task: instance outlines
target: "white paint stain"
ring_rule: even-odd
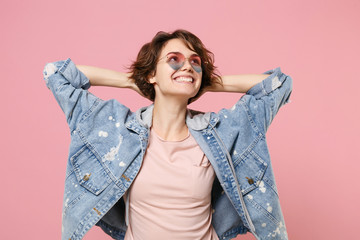
[[[238,154],[237,153],[236,149],[235,151],[234,149],[234,155]]]
[[[262,227],[266,227],[267,224],[266,223],[262,223],[261,227],[262,225]]]
[[[272,90],[273,90],[281,86],[282,83],[281,82],[277,76],[275,76],[272,80]]]
[[[248,198],[252,200],[253,198],[253,196],[249,194],[248,197]]]
[[[115,125],[117,128],[120,127],[120,123],[118,121]]]
[[[43,73],[45,78],[48,79],[48,77],[55,73],[58,69],[53,63],[48,63],[45,67],[44,71]]]
[[[120,167],[122,167],[126,165],[122,160],[119,164]]]
[[[67,198],[65,202],[65,207],[67,207],[69,200],[69,198]]]
[[[234,111],[236,108],[236,104],[232,106],[234,107],[231,108],[231,111]]]
[[[108,119],[111,120],[114,118],[111,116],[109,116]]]
[[[108,161],[113,161],[118,152],[120,148],[121,142],[122,144],[123,138],[121,134],[119,137],[119,142],[117,146],[111,148],[109,152],[105,154],[103,158],[103,162]]]
[[[227,115],[224,115],[224,118],[227,118]]]
[[[75,188],[79,186],[77,185],[76,183]]]
[[[280,222],[277,227],[274,231],[269,233],[268,236],[268,237],[273,236],[271,237],[276,237],[276,236],[281,234],[280,230],[282,229],[283,230],[283,234],[285,238],[286,239],[287,239],[287,235],[285,227],[283,223],[281,222]],[[281,238],[282,239],[283,239],[282,235]]]
[[[259,185],[259,190],[263,193],[267,192],[266,191],[266,188],[264,187],[264,183],[262,180]]]
[[[104,138],[108,137],[108,133],[104,131],[99,131],[98,134],[99,137],[106,137]]]
[[[272,208],[273,207],[269,206],[267,207],[267,211],[271,213],[272,212]]]

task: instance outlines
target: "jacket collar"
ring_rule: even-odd
[[[186,122],[187,126],[192,129],[195,130],[201,130],[207,128],[210,122],[213,126],[217,123],[218,119],[219,121],[218,117],[211,118],[211,112],[207,112],[205,113],[190,109],[187,109]],[[130,128],[131,129],[137,129],[137,126],[133,126],[140,124],[142,127],[149,128],[152,126],[152,120],[154,104],[151,104],[151,105],[143,107],[137,110],[135,114],[136,116],[136,121],[134,120],[127,123],[126,122],[126,127]]]

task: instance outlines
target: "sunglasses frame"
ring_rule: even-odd
[[[167,59],[166,63],[168,63],[170,67],[174,69],[174,70],[178,70],[182,68],[184,65],[187,59],[193,69],[197,72],[199,73],[202,72],[202,61],[199,55],[195,54],[192,55],[188,58],[184,57],[186,56],[180,52],[169,52],[164,56],[159,59],[159,63],[162,59],[166,58],[169,59],[170,56],[169,55],[173,54],[177,55],[181,55],[183,60],[184,61],[180,64],[171,64]],[[195,66],[191,63],[190,59],[195,56],[199,58],[200,62],[200,66]]]

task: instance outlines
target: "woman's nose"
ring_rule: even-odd
[[[193,69],[191,63],[190,65],[190,60],[189,59],[185,59],[183,66],[181,68],[182,71],[188,70],[192,71]]]

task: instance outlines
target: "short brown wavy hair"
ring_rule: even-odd
[[[167,42],[172,39],[179,39],[183,40],[187,47],[198,54],[201,58],[202,76],[202,80],[200,88],[197,94],[193,97],[189,99],[188,104],[196,100],[202,93],[205,88],[214,84],[222,84],[221,76],[215,72],[216,68],[214,65],[214,54],[205,47],[199,38],[190,32],[182,29],[179,29],[171,33],[160,31],[155,35],[152,41],[143,45],[138,54],[136,61],[133,62],[129,68],[130,78],[134,79],[135,83],[145,96],[153,102],[155,98],[155,91],[154,86],[147,80],[152,76],[156,74],[156,66],[162,49]]]

